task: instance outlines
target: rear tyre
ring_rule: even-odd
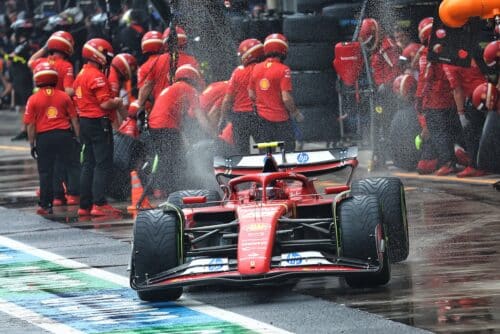
[[[375,235],[377,226],[381,226],[383,232],[382,217],[377,196],[356,196],[347,199],[340,203],[339,208],[340,232],[340,241],[343,257],[358,259],[378,264],[378,252]],[[383,256],[383,261],[381,270],[376,273],[350,274],[345,276],[346,283],[351,287],[359,288],[366,287],[372,287],[384,285],[390,281],[390,263],[386,252]]]
[[[174,192],[169,195],[167,199],[167,202],[176,206],[182,209],[185,208],[203,207],[207,207],[217,205],[212,202],[220,202],[222,199],[218,191],[212,190],[201,189],[199,190],[183,190]],[[183,204],[183,197],[197,197],[199,196],[205,196],[207,200],[207,203],[191,204]]]
[[[383,220],[388,239],[388,251],[390,259],[394,263],[400,262],[406,260],[409,254],[409,246],[408,225],[404,187],[399,178],[388,177],[386,178],[370,178],[357,181],[353,183],[351,188],[354,195],[376,195],[380,202],[382,208]]]
[[[134,227],[133,234],[133,244],[132,259],[131,282],[138,284],[144,283],[146,279],[160,273],[178,266],[183,262],[182,238],[181,225],[183,223],[175,211],[166,211],[155,209],[156,210],[139,211]],[[158,290],[144,291],[137,291],[138,296],[141,300],[148,301],[171,301],[176,300],[182,295],[183,291],[182,287],[177,287]]]

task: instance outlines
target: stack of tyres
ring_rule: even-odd
[[[289,51],[286,63],[292,70],[293,93],[296,104],[305,117],[305,121],[297,126],[296,138],[300,141],[334,141],[339,135],[337,116],[338,112],[338,103],[337,94],[335,89],[336,75],[332,69],[333,51],[334,44],[339,41],[339,24],[336,18],[313,14],[296,14],[285,17],[283,21],[283,32],[289,41]]]
[[[340,31],[339,32],[341,41],[351,41],[357,24],[358,22],[357,18],[361,10],[362,2],[358,2],[356,3],[336,3],[332,5],[327,6],[322,9],[322,15],[336,18],[339,22]]]
[[[282,33],[282,19],[274,16],[266,17],[256,19],[252,18],[249,23],[249,34],[248,38],[255,38],[261,40],[259,41],[264,41],[267,36],[273,33]]]
[[[236,45],[250,36],[250,18],[246,15],[240,14],[238,15],[233,15],[229,17],[229,21],[232,35]]]
[[[330,7],[338,5],[343,6],[341,5],[352,4],[361,6],[362,0],[340,0],[342,1],[336,0],[296,0],[297,12],[304,13],[321,13],[325,7]],[[349,16],[354,17],[354,12],[351,12]],[[339,2],[343,2],[340,5]],[[323,13],[324,15],[324,10]]]

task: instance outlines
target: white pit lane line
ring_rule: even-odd
[[[93,268],[85,264],[72,260],[66,258],[50,252],[42,250],[8,238],[0,236],[0,245],[20,251],[67,268],[73,269],[94,277],[105,280],[130,289],[129,284],[129,279],[125,277],[99,269]],[[256,320],[228,311],[212,306],[207,305],[192,299],[182,297],[176,304],[193,310],[246,328],[259,333],[274,334],[290,334],[290,332]],[[0,299],[0,311],[28,322],[53,333],[83,333],[69,326],[40,315],[32,311],[9,302]]]

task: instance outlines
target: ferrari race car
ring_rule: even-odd
[[[319,275],[343,276],[350,287],[376,287],[390,282],[390,263],[406,260],[409,250],[408,231],[404,187],[398,178],[372,178],[351,182],[353,172],[357,165],[357,151],[356,147],[294,152],[284,152],[282,142],[257,144],[256,148],[268,150],[266,154],[217,158],[214,162],[215,174],[224,195],[208,190],[189,190],[174,192],[156,209],[139,211],[134,226],[130,273],[130,286],[137,291],[140,299],[148,301],[175,300],[181,296],[184,286],[219,284],[234,284],[238,285],[276,283],[289,279]],[[272,151],[278,146],[282,152],[273,156]]]

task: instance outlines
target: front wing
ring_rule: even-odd
[[[241,275],[237,269],[237,260],[224,258],[194,258],[184,264],[155,276],[140,284],[131,281],[131,287],[138,291],[159,290],[163,288],[196,285],[225,284],[234,285],[271,283],[275,281],[281,281],[285,279],[305,277],[319,275],[328,275],[341,276],[356,273],[376,273],[382,270],[384,251],[379,252],[379,265],[354,259],[338,257],[328,259],[321,252],[313,251],[303,251],[305,252],[285,253],[272,258],[270,270],[266,274],[257,276]],[[383,240],[380,240],[379,247],[383,245]]]

